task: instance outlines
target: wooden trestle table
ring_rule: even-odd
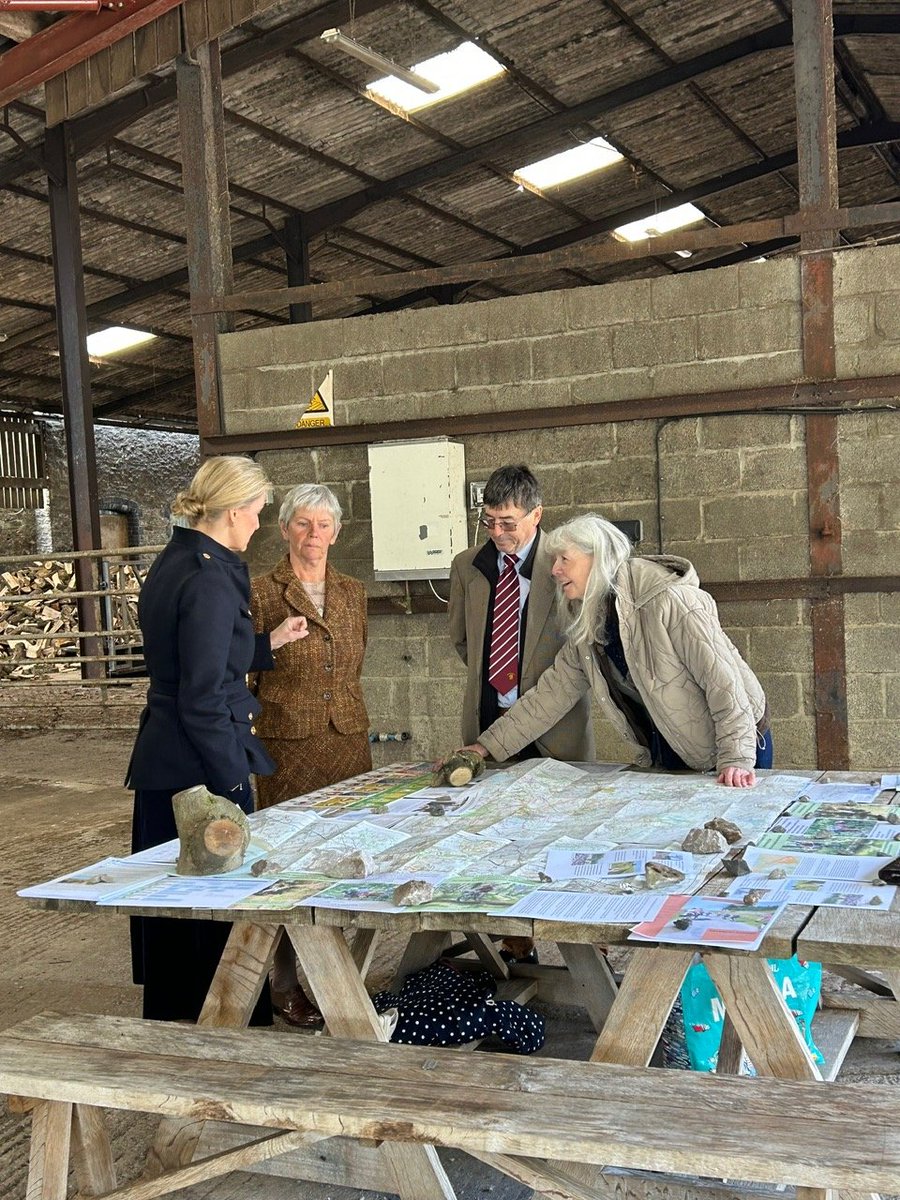
[[[648,1066],[695,949],[652,946],[634,948],[618,985],[599,947],[625,945],[629,929],[621,925],[576,924],[468,913],[369,913],[305,907],[266,915],[264,911],[112,908],[55,900],[36,901],[42,907],[133,915],[205,918],[235,922],[199,1022],[210,1027],[245,1027],[267,977],[282,928],[286,928],[331,1037],[384,1040],[385,1033],[365,987],[365,977],[379,932],[407,937],[396,979],[429,964],[450,946],[453,933],[462,933],[466,946],[500,981],[500,997],[525,1001],[534,996],[584,1007],[598,1034],[590,1057],[593,1062]],[[704,950],[703,958],[728,1010],[718,1071],[736,1074],[743,1045],[760,1075],[795,1080],[833,1079],[855,1035],[900,1039],[900,904],[890,912],[787,906],[756,953]],[[267,1172],[399,1194],[403,1200],[453,1200],[454,1191],[433,1147],[394,1143],[375,1146],[334,1138],[264,1165]],[[655,1196],[683,1200],[695,1194],[683,1179],[669,1183],[637,1174],[604,1181],[596,1167],[485,1155],[483,1159],[537,1191],[570,1198]],[[866,991],[828,995],[819,1036],[826,1051],[826,1068],[817,1067],[766,965],[766,957],[786,958],[794,954],[831,965]],[[164,1119],[150,1157],[165,1167],[188,1164],[200,1145],[204,1154],[233,1147],[236,1127]],[[495,936],[527,936],[558,946],[564,966],[507,966],[496,953]],[[867,781],[867,774],[801,772],[808,779]],[[724,1200],[737,1194],[724,1184],[718,1189],[705,1185],[701,1194],[709,1200]],[[798,1200],[833,1200],[824,1189],[798,1188]],[[754,1137],[752,1106],[748,1107],[748,1137]]]

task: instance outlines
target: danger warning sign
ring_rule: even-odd
[[[333,426],[333,368],[328,373],[315,392],[307,407],[296,424],[296,428]]]

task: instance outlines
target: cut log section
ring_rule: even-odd
[[[173,810],[180,843],[176,872],[183,875],[209,875],[227,872],[241,866],[250,837],[249,823],[246,816],[238,806],[223,797],[215,795],[201,784],[178,792],[173,798]]]
[[[478,752],[463,749],[452,754],[444,761],[436,774],[436,784],[457,787],[465,786],[484,772],[485,768],[484,760]]]

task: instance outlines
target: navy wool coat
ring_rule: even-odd
[[[274,665],[268,634],[255,634],[251,613],[249,570],[238,555],[198,530],[175,527],[170,542],[151,567],[139,599],[139,617],[150,684],[126,784],[137,790],[178,790],[201,783],[226,798],[248,780],[250,773],[271,774],[275,765],[256,735],[256,721],[262,705],[246,686],[247,672],[269,669]]]

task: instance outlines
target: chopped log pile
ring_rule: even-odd
[[[73,672],[78,664],[72,661],[87,652],[83,640],[79,636],[77,600],[66,595],[77,590],[72,562],[51,559],[0,572],[0,679],[34,679],[49,674]],[[133,588],[134,595],[112,595],[113,631],[129,632],[137,628],[137,597],[139,578],[130,564],[116,566],[110,591]],[[101,612],[101,625],[106,626]]]

